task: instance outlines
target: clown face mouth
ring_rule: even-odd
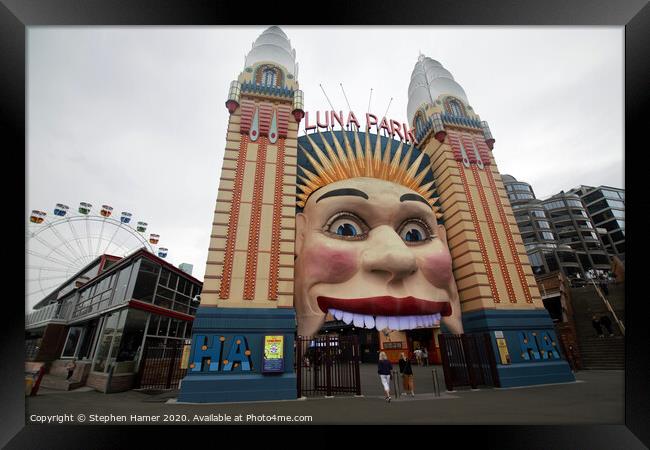
[[[341,320],[347,324],[354,324],[354,327],[381,330],[385,329],[400,330],[407,330],[432,327],[440,322],[441,317],[451,316],[451,304],[447,301],[433,301],[423,300],[412,297],[397,298],[390,296],[373,297],[358,299],[339,299],[330,297],[318,296],[317,301],[320,309],[325,313],[331,313],[337,320]]]

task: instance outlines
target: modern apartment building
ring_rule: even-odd
[[[600,237],[607,252],[612,256],[616,256],[623,261],[625,257],[625,190],[608,186],[600,186],[596,187],[586,186],[580,186],[568,192],[578,194],[586,208],[589,215],[597,229]]]
[[[599,236],[595,225],[589,215],[579,195],[567,192],[561,192],[542,202],[552,223],[558,238],[558,244],[567,245],[574,250],[579,262],[583,276],[592,269],[596,272],[607,272],[611,266],[610,258]]]
[[[532,187],[527,183],[519,181],[509,175],[503,175],[502,178],[511,203],[512,207],[534,274],[539,276],[561,270],[566,276],[574,276],[578,273],[582,273],[582,269],[576,255],[575,250],[565,243],[560,243],[549,214],[544,206],[544,202],[536,198]]]

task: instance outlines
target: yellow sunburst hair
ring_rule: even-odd
[[[316,173],[302,166],[299,167],[305,176],[298,175],[298,188],[301,192],[297,194],[297,205],[303,209],[309,196],[318,189],[334,182],[359,177],[377,178],[405,186],[423,196],[435,211],[438,211],[434,205],[439,197],[434,197],[435,191],[434,181],[423,183],[427,174],[432,173],[427,165],[419,169],[425,153],[421,151],[413,162],[409,164],[416,146],[412,144],[405,150],[402,140],[391,159],[391,148],[396,141],[388,138],[384,149],[381,148],[381,136],[377,135],[373,149],[369,133],[366,132],[363,146],[357,131],[353,131],[354,142],[351,143],[347,132],[343,131],[343,146],[332,130],[328,130],[335,148],[318,130],[322,148],[314,140],[310,134],[304,135],[312,147],[310,151],[300,144],[300,148]],[[443,214],[436,212],[437,218],[441,218]]]

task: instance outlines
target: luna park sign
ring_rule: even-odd
[[[328,111],[305,112],[304,128],[306,133],[312,130],[322,129],[326,130],[333,129],[337,126],[344,130],[350,129],[353,124],[357,130],[361,129],[361,125],[354,112],[349,111],[346,116],[342,110],[338,112],[332,110]],[[409,128],[408,124],[384,117],[379,120],[378,116],[371,113],[365,113],[365,130],[368,131],[375,129],[378,134],[383,130],[393,139],[397,137],[401,140],[410,143],[417,144],[415,137],[415,128]]]

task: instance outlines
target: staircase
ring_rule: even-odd
[[[50,367],[49,373],[44,375],[40,385],[41,387],[50,389],[67,391],[75,389],[84,385],[90,369],[90,362],[85,362],[77,361],[75,369],[69,380],[67,378],[68,373],[66,367],[65,367],[69,360],[55,360]]]
[[[602,299],[591,283],[583,287],[571,288],[570,292],[574,313],[576,331],[584,369],[614,369],[623,370],[625,350],[624,345],[624,339],[618,326]],[[606,296],[618,318],[625,324],[625,315],[624,285],[609,283],[609,295]],[[609,337],[603,326],[604,338],[598,337],[590,321],[594,313],[599,317],[604,314],[608,314],[612,322],[613,337]]]

